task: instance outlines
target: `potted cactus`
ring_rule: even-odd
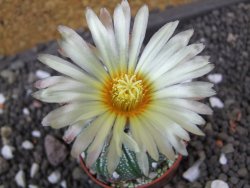
[[[142,51],[141,49],[146,31],[149,12],[146,5],[142,6],[135,16],[132,29],[130,29],[131,18],[130,7],[127,1],[123,0],[114,10],[113,19],[107,9],[101,8],[99,17],[89,7],[86,12],[86,19],[95,45],[87,43],[73,30],[65,26],[58,26],[63,39],[59,42],[61,54],[68,59],[42,53],[37,59],[62,74],[62,76],[53,76],[36,82],[34,86],[40,89],[32,95],[43,102],[64,104],[61,107],[49,113],[42,121],[43,126],[50,126],[57,129],[69,126],[63,138],[68,143],[74,141],[71,154],[75,157],[80,158],[82,166],[92,179],[101,186],[108,187],[134,187],[146,185],[159,187],[163,179],[168,179],[180,163],[181,155],[187,155],[186,144],[190,139],[188,132],[198,135],[204,134],[197,126],[206,123],[199,114],[212,114],[212,109],[197,100],[216,94],[211,83],[190,80],[204,75],[214,69],[207,56],[197,55],[205,48],[202,43],[187,45],[193,33],[192,29],[173,35],[179,21],[169,22],[156,32]]]

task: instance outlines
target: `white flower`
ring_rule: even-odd
[[[39,60],[50,67],[63,74],[65,76],[54,76],[38,81],[35,85],[39,90],[33,95],[42,101],[52,103],[64,103],[65,105],[51,112],[43,119],[42,124],[45,126],[49,125],[56,129],[70,126],[64,137],[69,143],[75,139],[72,151],[73,155],[77,157],[87,149],[87,157],[86,162],[89,167],[97,160],[106,142],[109,144],[108,153],[108,169],[111,174],[115,171],[121,157],[123,144],[136,153],[138,163],[144,174],[148,174],[149,167],[147,153],[157,161],[161,153],[171,160],[175,160],[175,151],[183,155],[187,155],[186,147],[183,141],[189,141],[189,132],[199,135],[204,135],[197,126],[205,123],[204,119],[198,114],[212,114],[211,109],[197,100],[214,95],[213,84],[205,82],[183,82],[202,76],[212,70],[214,66],[210,64],[207,56],[197,56],[204,48],[204,44],[188,44],[194,30],[188,30],[172,36],[178,24],[178,21],[168,23],[154,34],[140,55],[141,47],[145,36],[148,18],[148,6],[142,6],[135,17],[131,37],[129,33],[131,16],[128,2],[124,0],[115,9],[113,19],[106,9],[101,9],[99,18],[90,8],[86,10],[86,19],[94,41],[95,47],[85,42],[78,34],[68,27],[60,26],[59,31],[64,39],[59,43],[63,53],[72,60],[75,64],[52,55],[40,55]],[[128,131],[124,131],[126,127]]]

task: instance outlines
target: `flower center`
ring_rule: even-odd
[[[102,92],[102,96],[104,104],[108,107],[109,110],[117,114],[123,115],[128,117],[139,114],[146,109],[148,105],[152,100],[152,93],[153,89],[151,84],[149,84],[148,80],[142,75],[137,75],[124,73],[114,78],[108,79],[104,85]]]
[[[142,80],[137,80],[136,75],[131,76],[127,74],[124,75],[124,76],[114,79],[111,91],[111,95],[113,106],[123,111],[128,111],[132,110],[138,106],[141,103],[144,96],[144,89],[143,85]]]

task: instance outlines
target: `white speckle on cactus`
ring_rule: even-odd
[[[118,179],[120,176],[117,172],[113,172],[112,176],[113,176],[114,179]]]
[[[157,175],[157,173],[155,172],[151,172],[150,174],[149,172],[149,177],[150,179],[154,179]]]

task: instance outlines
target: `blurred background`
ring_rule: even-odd
[[[1,43],[0,54],[8,55],[19,52],[25,49],[27,49],[39,43],[54,39],[58,37],[57,26],[60,25],[66,25],[75,29],[86,28],[86,23],[84,15],[86,7],[91,7],[97,12],[103,7],[113,10],[119,0],[63,0],[44,1],[40,0],[35,1],[31,0],[0,0],[0,41]],[[132,12],[133,16],[141,5],[146,4],[150,7],[150,10],[163,10],[168,6],[176,6],[187,3],[193,0],[154,0],[156,1],[148,0],[134,0],[129,3],[133,7]]]
[[[102,1],[92,0],[35,0],[0,0],[0,152],[0,188],[14,188],[18,187],[37,188],[79,188],[98,187],[87,176],[79,166],[76,160],[69,155],[71,146],[66,144],[61,140],[64,130],[54,130],[49,127],[42,127],[41,122],[43,117],[49,112],[57,107],[56,105],[41,103],[30,96],[35,90],[33,84],[36,80],[44,78],[57,73],[38,62],[37,57],[38,53],[47,53],[59,56],[57,42],[58,36],[57,25],[66,25],[76,29],[85,40],[91,41],[91,36],[86,26],[84,12],[86,7],[91,7],[97,12],[102,7],[106,7],[112,11],[119,0]],[[215,64],[215,69],[201,79],[214,83],[217,95],[204,101],[213,108],[214,114],[205,118],[208,122],[201,128],[205,133],[206,137],[198,137],[191,134],[191,141],[188,146],[189,156],[183,159],[175,177],[163,188],[211,188],[211,183],[217,180],[221,183],[212,188],[250,188],[250,83],[250,0],[129,0],[133,15],[142,4],[148,4],[151,12],[145,41],[145,45],[152,34],[165,23],[177,19],[181,20],[176,32],[194,28],[195,32],[190,43],[201,42],[207,46],[202,54],[211,56],[210,61]]]

